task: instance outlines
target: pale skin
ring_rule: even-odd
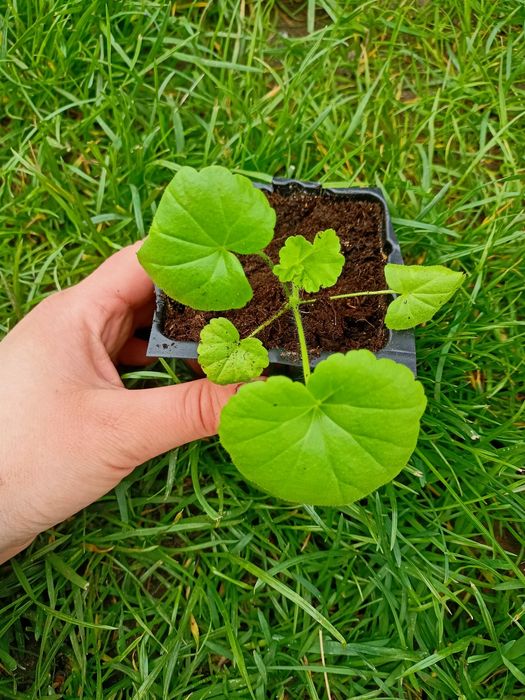
[[[217,386],[203,379],[173,386],[136,390],[125,389],[116,367],[121,363],[134,365],[147,364],[146,343],[133,336],[134,330],[151,320],[153,305],[153,285],[136,259],[138,243],[116,253],[78,285],[52,295],[30,312],[0,343],[0,424],[3,430],[0,445],[0,562],[5,561],[27,547],[37,535],[69,517],[107,493],[137,466],[162,453],[188,442],[216,434],[221,409],[239,385]]]

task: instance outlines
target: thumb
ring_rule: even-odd
[[[121,388],[104,391],[103,405],[100,416],[104,424],[104,431],[123,462],[122,468],[132,468],[164,452],[191,441],[216,434],[218,427],[221,410],[240,385],[236,384],[221,386],[212,383],[205,379],[201,379],[173,386],[138,390],[129,390]]]

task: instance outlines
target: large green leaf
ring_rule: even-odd
[[[173,299],[199,310],[222,310],[242,307],[252,298],[252,291],[239,260],[234,253],[241,254],[255,253],[265,248],[272,239],[275,222],[275,213],[262,192],[254,188],[250,180],[219,166],[210,166],[197,171],[189,167],[182,167],[167,186],[154,217],[150,232],[138,254],[139,260],[155,283]]]
[[[198,352],[199,361],[202,368],[211,381],[218,384],[228,384],[238,382],[245,382],[260,376],[262,370],[268,366],[269,362],[268,352],[257,338],[246,338],[241,340],[238,332],[234,325],[226,318],[213,318],[201,331]]]
[[[327,229],[316,234],[312,244],[301,235],[288,237],[280,252],[280,263],[274,266],[273,271],[279,278],[281,282],[292,282],[298,287],[308,292],[317,292],[320,288],[333,286],[337,281],[344,265],[345,259],[340,252],[340,241],[334,229]]]
[[[453,271],[443,266],[429,266],[386,264],[385,269],[385,277],[389,288],[400,295],[390,303],[385,319],[386,326],[393,330],[402,330],[412,328],[431,319],[434,315],[453,295],[463,282],[464,278],[463,273]]]
[[[334,354],[317,366],[305,385],[281,376],[243,386],[223,409],[219,429],[220,440],[230,454],[234,463],[245,477],[273,495],[289,501],[323,505],[348,504],[364,496],[396,476],[407,462],[416,444],[420,419],[426,404],[422,385],[416,381],[409,369],[388,359],[378,359],[366,349],[345,354]]]

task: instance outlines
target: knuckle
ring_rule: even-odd
[[[201,380],[198,384],[197,391],[191,393],[191,397],[194,403],[190,408],[191,412],[189,415],[194,415],[199,428],[203,435],[213,435],[217,433],[220,415],[224,402],[221,398],[221,394],[217,387],[211,383],[205,380]]]

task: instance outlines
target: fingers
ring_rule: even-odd
[[[136,257],[141,243],[139,242],[122,249],[109,258],[84,280],[68,291],[71,295],[77,315],[82,317],[87,329],[100,339],[113,361],[128,362],[120,356],[126,344],[130,342],[130,360],[135,364],[146,364],[145,353],[140,353],[140,343],[131,342],[131,337],[136,329],[151,325],[155,301],[153,284]],[[129,353],[127,348],[124,354]]]
[[[111,453],[110,462],[125,469],[129,469],[155,456],[185,443],[215,434],[217,430],[221,409],[240,385],[217,386],[206,380],[198,380],[175,386],[138,390],[114,388],[97,391],[93,410],[99,421],[100,434]],[[119,316],[119,312],[132,311],[135,328],[152,312],[153,284],[139,263],[136,255],[141,243],[137,243],[114,254],[78,286],[84,294],[91,297],[95,303],[107,309],[108,319]],[[121,323],[116,322],[117,327],[113,329],[113,323],[105,323],[104,347],[117,349],[119,361],[129,364],[147,364],[145,342],[133,337],[123,342],[119,340],[122,334]]]
[[[143,366],[151,363],[155,361],[155,358],[151,358],[146,355],[148,342],[137,337],[130,337],[125,343],[118,355],[117,362],[120,364],[134,366]]]
[[[78,285],[84,294],[88,294],[102,303],[110,304],[116,301],[133,310],[138,310],[150,303],[153,298],[153,283],[138,261],[137,252],[143,242],[138,242],[120,250],[105,261],[90,275]]]
[[[146,303],[135,311],[133,319],[133,325],[134,329],[150,328],[151,326],[155,308],[155,299],[152,295],[146,302]]]
[[[206,380],[198,380],[174,386],[139,390],[118,389],[101,391],[100,402],[97,412],[106,429],[106,437],[108,442],[123,463],[119,465],[124,469],[129,469],[173,448],[197,439],[213,435],[217,432],[221,409],[235,392],[239,385],[218,386]]]

